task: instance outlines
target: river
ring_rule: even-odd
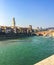
[[[45,58],[50,56],[54,54],[54,38],[44,37],[39,36],[41,37],[38,36],[33,36],[35,37],[30,37],[18,39],[14,39],[2,41],[0,41],[0,65],[33,65],[38,62],[44,59]]]

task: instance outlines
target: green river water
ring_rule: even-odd
[[[41,37],[35,36],[34,37],[30,37],[18,39],[14,39],[2,41],[0,41],[0,65],[33,65],[38,62],[44,59],[45,58],[50,56],[54,54],[54,38],[45,37]]]

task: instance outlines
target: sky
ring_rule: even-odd
[[[34,26],[33,27],[33,28],[40,27],[54,27],[54,0],[0,0],[0,25],[2,25],[11,26],[12,22],[12,18],[15,17],[16,25],[17,26],[26,27],[30,25]]]

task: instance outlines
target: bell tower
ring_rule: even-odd
[[[12,26],[15,27],[16,22],[15,24],[15,18],[13,16],[12,22]]]

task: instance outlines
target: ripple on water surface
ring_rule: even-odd
[[[54,54],[54,38],[38,37],[34,36],[36,37],[32,37],[21,39],[16,39],[12,40],[0,41],[0,65],[32,65],[41,60],[53,54]]]

